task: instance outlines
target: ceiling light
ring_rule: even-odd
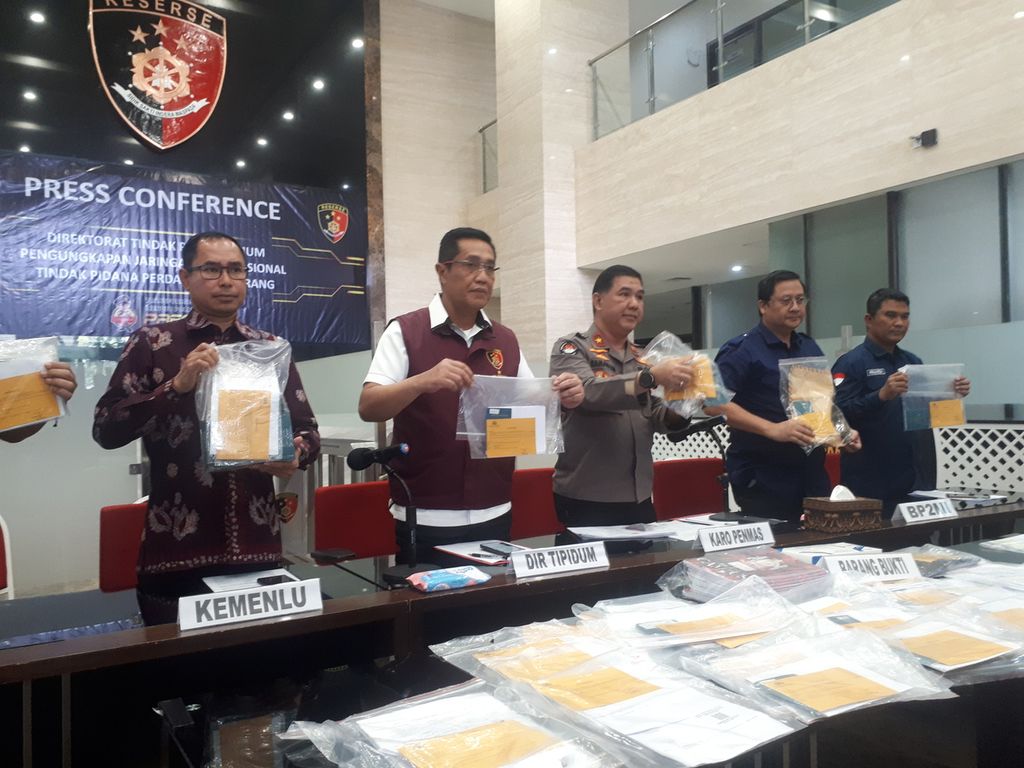
[[[35,92],[30,90],[26,90],[23,94],[24,99],[30,101],[34,101],[38,98]]]
[[[347,183],[345,183],[341,185],[343,190],[348,190],[350,187],[351,186]]]
[[[264,147],[268,145],[268,140],[264,137],[261,136],[256,139],[256,142],[258,146]]]
[[[27,153],[31,151],[30,147],[27,145],[22,145],[18,148],[20,152]]]
[[[1016,20],[1024,19],[1024,10],[1015,13],[1013,17]]]
[[[731,271],[735,273],[741,272],[743,270],[743,266],[741,265],[734,265],[731,267]]]
[[[282,114],[282,118],[287,121],[293,120],[295,116],[291,110],[287,110]]]
[[[236,167],[241,168],[247,167],[246,166],[246,161],[243,159],[238,159],[235,163]]]
[[[572,93],[575,91],[571,88],[566,88],[565,91],[565,93]]]
[[[549,55],[553,55],[557,54],[557,49],[558,48],[552,47],[547,51]]]
[[[134,161],[130,159],[124,159],[123,162],[124,165],[130,166],[134,165]]]
[[[900,61],[903,63],[907,63],[911,61],[911,57],[910,54],[906,54],[902,56],[901,55]]]
[[[325,82],[321,79],[318,78],[313,81],[312,84],[313,89],[318,91],[323,90],[325,86]]]
[[[351,44],[352,48],[356,49],[360,49],[364,48],[364,40],[357,37],[352,39]]]
[[[28,17],[30,21],[37,24],[41,24],[45,23],[46,19],[45,15],[39,11],[32,11]]]

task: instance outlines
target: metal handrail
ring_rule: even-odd
[[[699,0],[689,0],[675,9],[669,12],[642,28],[634,32],[624,41],[608,49],[592,59],[588,60],[588,66],[592,66],[594,63],[624,46],[628,44],[637,37],[645,33],[651,29]]]
[[[489,128],[493,126],[497,123],[497,118],[496,118],[486,124],[479,129],[478,128],[478,133],[483,133]]]

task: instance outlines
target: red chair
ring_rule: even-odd
[[[110,592],[135,588],[137,584],[137,566],[148,504],[144,503],[107,506],[100,509],[100,526],[99,541],[100,555],[99,584],[101,591]]]
[[[654,462],[653,485],[653,502],[658,520],[726,511],[723,508],[723,493],[718,478],[725,470],[721,458],[698,458],[658,461]]]
[[[389,508],[390,496],[389,484],[385,480],[320,487],[315,490],[315,512],[314,540],[316,549],[346,548],[352,550],[359,557],[370,557],[395,554],[397,550],[395,539],[395,524]]]
[[[9,533],[5,521],[0,516],[0,599],[14,599],[14,594],[10,548],[8,543],[9,539]]]
[[[830,485],[833,488],[841,482],[840,474],[841,470],[840,459],[840,452],[831,450],[826,453],[825,460],[825,468],[829,477]]]
[[[565,530],[555,511],[552,486],[553,468],[515,469],[513,476],[511,490],[511,539],[516,540],[559,533]]]

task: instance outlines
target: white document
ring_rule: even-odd
[[[949,499],[957,509],[964,509],[1005,503],[1007,499],[1006,495],[977,493],[943,490],[918,490],[910,492],[910,496],[926,499]]]
[[[1012,552],[1017,553],[1024,553],[1024,534],[1017,534],[993,540],[980,542],[980,547],[987,549]]]
[[[278,577],[284,578],[284,582],[299,581],[297,577],[287,570],[282,568],[271,569],[234,574],[203,577],[203,581],[212,592],[223,592],[254,588],[267,585],[260,583],[259,579],[272,579]]]

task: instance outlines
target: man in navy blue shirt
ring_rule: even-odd
[[[730,443],[726,456],[726,464],[735,499],[745,514],[798,521],[802,513],[804,496],[829,496],[830,484],[824,465],[824,447],[806,454],[804,447],[812,444],[815,438],[813,429],[804,422],[789,418],[781,402],[779,361],[784,359],[823,356],[823,352],[813,339],[797,330],[806,317],[806,290],[801,277],[792,271],[780,270],[769,274],[758,283],[758,308],[762,321],[748,332],[725,343],[716,358],[725,386],[735,393],[735,399],[715,412],[725,414],[730,430]],[[859,440],[855,434],[849,449],[859,449]]]
[[[909,299],[903,292],[882,287],[868,297],[865,317],[866,341],[838,359],[832,369],[836,388],[836,401],[851,425],[860,431],[864,450],[854,455],[844,455],[841,460],[841,481],[859,496],[881,499],[889,510],[915,487],[924,441],[932,434],[905,431],[899,397],[908,390],[908,377],[898,369],[910,364],[921,364],[921,358],[897,346],[909,330]],[[963,397],[969,393],[970,383],[964,376],[954,381],[954,389]]]

